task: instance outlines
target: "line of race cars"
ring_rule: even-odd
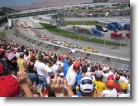
[[[41,33],[34,30],[35,34],[35,36],[43,40],[48,41],[49,41],[54,44],[64,46],[70,48],[78,48],[88,52],[97,53],[98,53],[98,50],[94,49],[89,46],[85,46],[84,48],[80,47],[79,46],[77,43],[69,43],[65,41],[61,40],[62,41],[57,40],[52,37],[50,37],[47,35],[41,35]]]

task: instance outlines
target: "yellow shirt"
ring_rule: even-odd
[[[95,85],[95,91],[99,93],[101,93],[104,89],[105,91],[106,87],[105,83],[100,81],[94,80],[93,81]],[[97,97],[97,93],[94,93],[94,97]]]
[[[20,71],[25,71],[26,69],[26,67],[24,63],[25,60],[20,58],[17,60],[18,67]]]

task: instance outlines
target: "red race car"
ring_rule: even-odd
[[[121,32],[119,35],[117,32],[113,32],[112,34],[111,32],[111,38],[113,39],[115,39],[120,40],[125,38],[123,37]]]
[[[47,36],[45,35],[41,37],[43,39],[41,40],[49,41],[51,39]]]

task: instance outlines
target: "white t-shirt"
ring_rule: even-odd
[[[74,85],[76,81],[76,79],[77,73],[71,70],[68,70],[66,77],[67,81],[68,81],[68,85]]]
[[[17,57],[15,58],[19,58],[20,54],[19,52],[16,52],[15,56]]]
[[[54,73],[58,73],[58,70],[59,68],[57,64],[53,64],[53,66],[51,68]]]
[[[67,72],[72,70],[73,68],[73,63],[69,68]]]
[[[44,69],[45,77],[46,75],[46,80],[49,85],[50,81],[50,77],[48,73],[49,73],[53,72],[51,68],[49,67],[47,66],[49,65],[45,65]]]
[[[61,61],[57,61],[56,63],[57,65],[61,65],[63,67],[64,62],[63,64]]]
[[[45,64],[42,62],[36,61],[34,65],[34,66],[36,70],[38,75],[44,76],[45,74],[44,70]]]
[[[118,82],[123,82],[128,83],[128,81],[124,76],[120,76],[120,80],[119,78]]]
[[[102,72],[103,76],[103,82],[107,82],[108,76],[110,75],[114,75],[111,71],[107,73]]]
[[[24,58],[24,59],[27,63],[28,64],[29,63],[29,59],[30,57],[25,55]]]
[[[130,94],[129,93],[125,94],[120,94],[119,92],[118,97],[130,97]]]
[[[114,90],[103,90],[102,93],[104,96],[105,97],[117,97],[117,93],[116,89],[112,89]]]

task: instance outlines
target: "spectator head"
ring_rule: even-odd
[[[48,97],[56,97],[55,93],[50,84],[49,86],[48,84],[47,89],[48,93]]]
[[[42,55],[42,52],[40,50],[38,53],[38,56]]]
[[[118,73],[121,77],[123,74],[123,70],[118,70],[117,75]]]
[[[90,71],[93,72],[95,72],[95,68],[96,67],[92,66]]]
[[[73,69],[78,70],[80,67],[80,65],[76,60],[73,64]]]
[[[31,52],[34,53],[35,53],[35,50],[33,48]]]
[[[22,51],[20,54],[20,58],[24,58],[24,53]]]
[[[107,88],[111,89],[111,91],[114,87],[114,80],[108,80],[106,84]]]
[[[60,61],[64,61],[65,57],[63,56],[61,56],[60,59]]]
[[[0,97],[15,97],[19,96],[21,89],[20,85],[16,79],[11,75],[6,75],[8,76],[1,76],[0,79],[0,90],[1,88],[0,93]]]
[[[3,73],[4,69],[3,65],[1,63],[0,65],[0,75]]]
[[[122,92],[127,93],[128,89],[128,84],[124,82],[121,82],[119,83],[121,91],[124,91]]]
[[[99,70],[95,72],[95,79],[99,81],[102,81],[103,77],[102,71]]]
[[[120,75],[118,74],[116,74],[115,79],[116,80],[118,81],[120,79]]]
[[[43,56],[41,55],[39,55],[38,58],[39,61],[43,61]]]
[[[58,58],[58,57],[55,53],[53,58],[57,60]]]
[[[87,67],[88,66],[84,65],[82,67],[82,72],[85,73],[87,72]]]
[[[24,53],[27,57],[29,54],[30,53],[26,50],[25,49]]]
[[[33,57],[30,57],[30,61],[33,62],[35,62],[36,59],[35,56],[31,56]]]
[[[82,96],[92,96],[92,95],[94,91],[94,85],[91,78],[89,77],[84,77],[80,80],[79,85],[79,90]]]
[[[99,70],[102,70],[102,66],[100,64],[99,66]]]
[[[70,67],[73,63],[74,62],[70,59],[68,59],[68,64]]]
[[[51,64],[56,64],[56,59],[54,58],[51,59]]]
[[[102,67],[104,68],[102,69],[104,73],[108,73],[106,72],[108,71],[106,67]]]
[[[109,75],[108,78],[108,80],[114,80],[114,76],[113,75]]]
[[[17,52],[20,52],[21,51],[20,48],[17,48]]]

